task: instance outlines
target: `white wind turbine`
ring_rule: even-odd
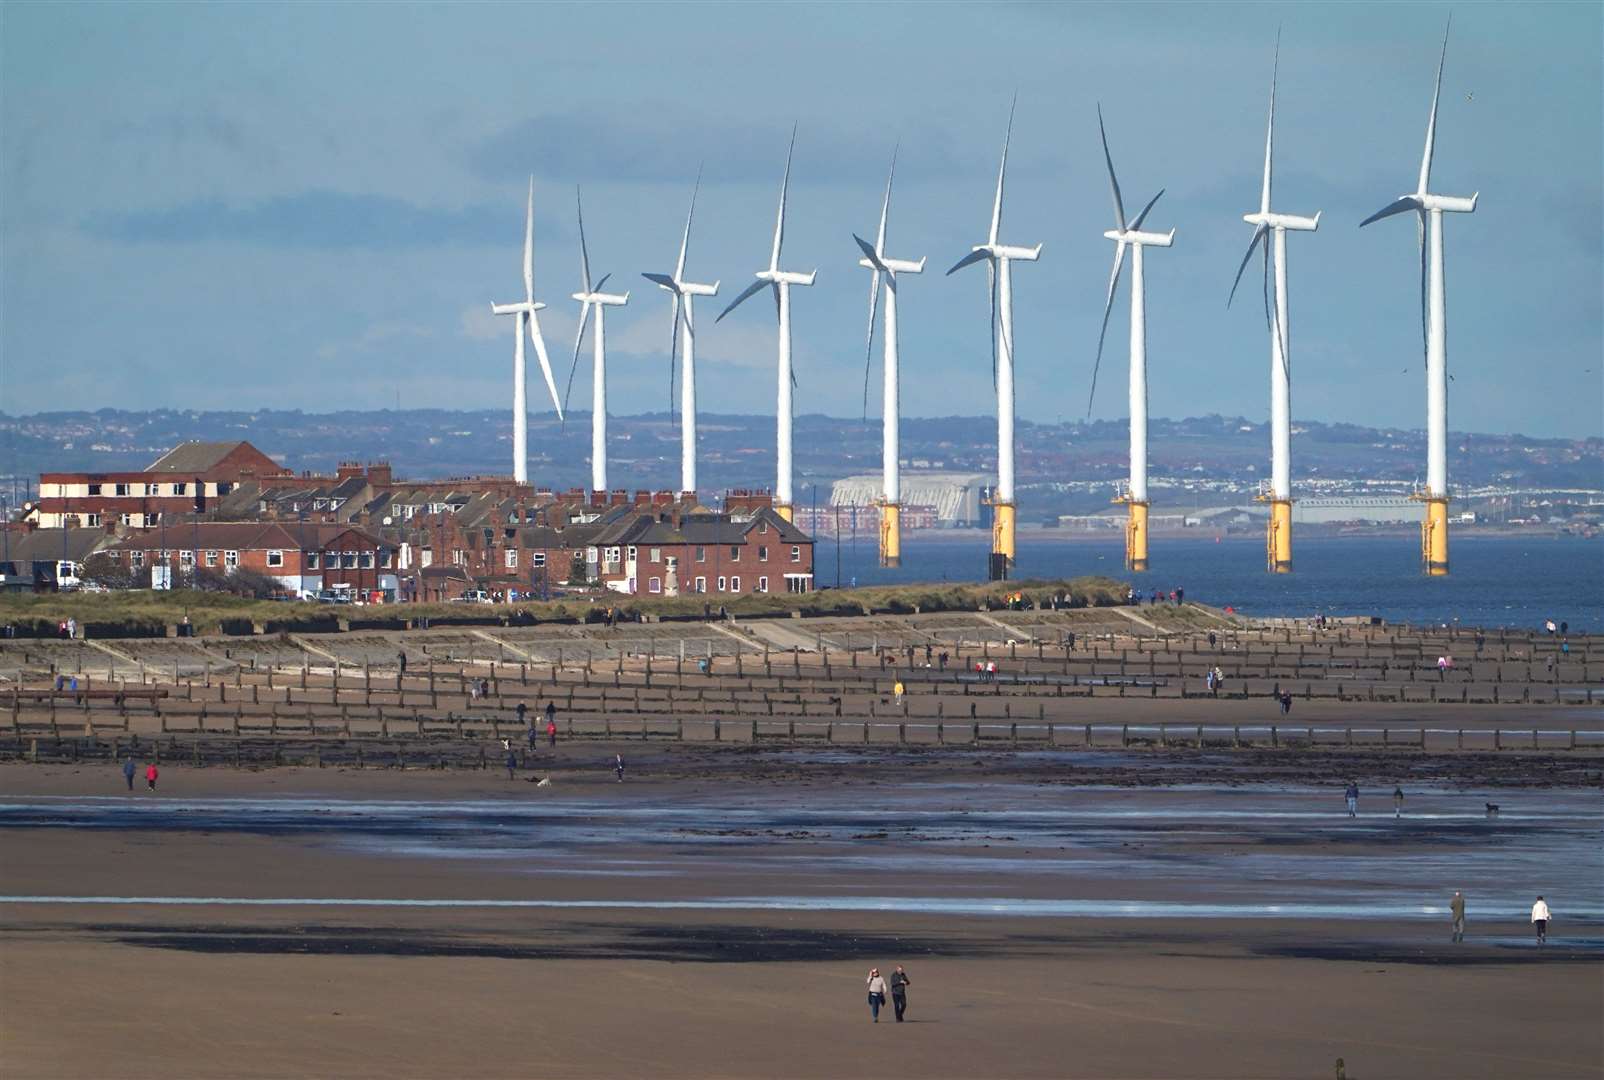
[[[817,272],[802,273],[783,271],[778,267],[783,239],[789,174],[796,135],[794,126],[783,178],[769,267],[755,273],[756,281],[735,298],[714,321],[720,321],[740,304],[766,286],[772,288],[777,308],[778,326],[777,473],[775,509],[787,522],[793,519],[792,412],[792,393],[794,384],[791,357],[790,286],[812,286]]]
[[[880,534],[880,564],[889,567],[900,566],[899,381],[897,274],[921,274],[926,261],[923,257],[916,262],[886,257],[885,247],[890,198],[896,158],[894,149],[876,240],[872,247],[854,233],[853,238],[865,256],[858,263],[871,271],[865,389],[867,399],[868,366],[872,361],[872,349],[881,279],[885,281],[884,387],[883,413],[883,491]]]
[[[534,300],[533,287],[533,240],[532,221],[533,179],[531,175],[526,210],[526,223],[523,258],[524,301],[508,304],[492,304],[492,312],[497,315],[516,314],[515,331],[513,425],[513,476],[516,483],[527,483],[527,423],[526,364],[524,346],[525,320],[552,400],[560,420],[564,409],[558,398],[546,348],[539,327],[537,312],[547,306]]]
[[[681,492],[697,491],[696,452],[697,429],[696,423],[695,342],[693,300],[695,296],[715,296],[720,282],[707,285],[684,280],[688,243],[701,173],[694,187],[675,270],[672,275],[649,273],[641,275],[671,293],[673,298],[671,338],[670,404],[673,412],[673,387],[677,349],[683,348],[684,364],[681,381],[682,453]]]
[[[989,573],[992,580],[1006,578],[1015,560],[1014,423],[1013,321],[1012,317],[1011,264],[1014,260],[1037,261],[1043,245],[1030,248],[999,244],[1005,176],[1016,99],[1011,106],[987,242],[972,247],[971,253],[958,261],[946,274],[983,260],[987,261],[994,381],[998,404],[998,483],[992,499],[993,514],[992,549]]]
[[[1449,34],[1445,31],[1416,191],[1404,195],[1360,223],[1361,228],[1377,220],[1408,211],[1418,214],[1422,316],[1428,408],[1427,425],[1428,456],[1426,488],[1415,497],[1427,504],[1422,529],[1422,559],[1425,572],[1436,577],[1449,573],[1448,550],[1446,418],[1447,375],[1446,370],[1446,320],[1442,213],[1449,212],[1472,213],[1476,208],[1479,192],[1468,198],[1429,193],[1437,114]]]
[[[1321,213],[1309,218],[1274,213],[1271,209],[1273,131],[1274,127],[1279,44],[1278,34],[1272,81],[1259,212],[1244,215],[1244,221],[1256,227],[1232,286],[1228,307],[1255,248],[1262,248],[1264,268],[1266,318],[1271,340],[1271,432],[1272,454],[1271,484],[1268,499],[1271,505],[1267,537],[1267,569],[1281,574],[1292,570],[1290,456],[1290,343],[1287,280],[1286,231],[1316,231]],[[1267,291],[1272,258],[1274,265],[1275,290],[1273,311]]]
[[[1146,246],[1171,247],[1175,230],[1167,234],[1142,231],[1142,226],[1149,212],[1165,191],[1161,190],[1128,225],[1099,107],[1098,111],[1099,127],[1109,175],[1117,228],[1102,234],[1117,243],[1092,380],[1091,395],[1095,395],[1096,382],[1107,327],[1127,248],[1131,250],[1130,358],[1129,363],[1130,473],[1128,490],[1115,501],[1127,502],[1126,568],[1136,572],[1148,569],[1147,396],[1145,330],[1145,292],[1143,251]],[[1088,416],[1092,407],[1089,395]]]
[[[606,275],[592,285],[583,224],[582,202],[576,186],[576,205],[581,246],[582,290],[571,296],[582,305],[567,393],[571,394],[574,375],[591,312],[595,312],[595,334],[593,340],[592,461],[592,491],[607,492],[606,431],[607,422],[604,311],[607,306],[622,306],[627,303],[629,294],[608,294],[600,291],[610,277]]]

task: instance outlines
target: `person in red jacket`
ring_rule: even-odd
[[[146,768],[145,775],[148,790],[155,791],[159,773],[157,765],[152,761]]]

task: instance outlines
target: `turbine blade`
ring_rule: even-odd
[[[1434,150],[1435,128],[1449,33],[1451,29],[1451,12],[1450,12],[1444,36],[1429,117],[1422,161],[1418,182],[1417,194],[1423,195],[1427,193]]]
[[[560,420],[564,420],[564,406],[558,395],[546,345],[540,330],[536,313],[531,310],[528,314],[530,336],[545,383]]]
[[[594,291],[591,285],[591,280],[587,249],[583,224],[582,201],[579,188],[576,184],[576,205],[579,234],[581,245],[582,271],[582,281],[583,291],[588,293]]]
[[[854,233],[853,238],[872,266],[875,272],[889,272],[876,249]]]
[[[1100,133],[1111,185],[1111,189],[1115,212],[1117,226],[1121,231],[1125,231],[1127,227],[1120,189],[1117,180],[1106,136],[1106,131],[1099,103],[1097,108]]]
[[[591,311],[591,304],[585,301],[582,305],[582,312],[577,332],[570,375],[564,396],[565,403],[570,400],[574,378]]]
[[[594,291],[599,292],[610,278],[611,274],[602,275],[604,276],[594,285]]]
[[[1100,361],[1112,308],[1121,272],[1126,246],[1125,242],[1118,242],[1107,292],[1107,296],[1088,400],[1087,418],[1090,418],[1100,366]]]
[[[734,298],[715,320],[716,323],[720,321],[742,303],[769,283],[759,278]]]
[[[875,251],[883,256],[885,249],[889,206],[897,156],[900,145],[900,140],[894,147],[883,203],[875,247]]]
[[[1359,227],[1364,227],[1376,221],[1410,210],[1418,210],[1422,207],[1420,200],[1412,195],[1406,195],[1387,205],[1361,222]]]
[[[1290,384],[1289,338],[1286,333],[1278,300],[1272,300],[1269,291],[1269,279],[1270,251],[1268,239],[1265,244],[1265,291],[1267,314],[1271,324],[1270,328],[1280,345],[1280,355],[1283,373]]]
[[[530,176],[526,209],[526,221],[525,240],[523,252],[523,278],[526,288],[526,302],[533,304],[533,233],[532,224],[533,202],[533,177]]]
[[[965,256],[952,266],[946,273],[949,276],[958,270],[973,264],[981,260],[989,258],[989,253],[984,249],[976,250]]]
[[[1265,150],[1260,212],[1267,215],[1270,211],[1272,175],[1272,154],[1279,52],[1280,30],[1278,27],[1272,71],[1272,82]]]
[[[873,347],[876,324],[881,273],[880,269],[872,269],[869,296],[869,311],[866,341],[866,354],[863,405],[863,416],[866,423],[867,416],[867,402],[869,391],[872,363]],[[869,249],[863,241],[855,236],[854,238],[867,253]],[[871,262],[878,262],[878,259],[871,255]]]
[[[672,298],[670,369],[670,390],[669,399],[670,403],[671,423],[676,418],[675,400],[675,389],[677,361],[677,351],[681,313],[680,296],[676,291]]]
[[[655,273],[643,272],[641,276],[646,279],[655,283],[674,293],[677,298],[678,292],[678,288],[674,279],[668,275]]]
[[[995,261],[988,261],[989,330],[990,330],[991,371],[994,393],[998,384],[998,302],[997,269]]]
[[[682,238],[682,243],[676,265],[675,280],[683,280],[688,247],[688,243],[702,171],[700,166],[693,188],[693,192]]]
[[[1136,219],[1132,222],[1131,227],[1134,231],[1141,229],[1146,217],[1155,204],[1160,199],[1167,189],[1161,189],[1144,207]]]
[[[1256,228],[1241,262],[1232,286],[1227,305],[1229,310],[1231,306],[1242,276],[1255,248],[1263,242],[1267,245],[1268,227],[1261,225]]]
[[[794,123],[783,179],[771,256],[770,271],[777,271],[779,267],[779,260],[782,248],[789,175],[791,167],[797,129]]]
[[[997,245],[1000,228],[1007,158],[1011,139],[1011,130],[1017,104],[1017,91],[1010,106],[1010,112],[1000,164],[989,235],[989,244]]]

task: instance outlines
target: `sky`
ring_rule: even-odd
[[[668,409],[669,297],[638,275],[672,270],[694,177],[703,171],[687,274],[722,288],[697,308],[700,407],[711,412],[772,412],[776,383],[773,305],[754,299],[715,325],[714,317],[766,263],[787,139],[798,128],[783,264],[819,277],[792,294],[798,413],[862,413],[868,280],[851,235],[873,236],[893,145],[900,144],[888,252],[930,263],[900,285],[903,414],[917,417],[993,412],[985,270],[944,271],[985,236],[1009,101],[1018,96],[1001,240],[1044,247],[1040,262],[1014,268],[1018,410],[1027,421],[1084,417],[1112,255],[1113,214],[1096,125],[1100,101],[1127,208],[1164,189],[1147,227],[1176,231],[1175,246],[1146,257],[1149,408],[1155,416],[1268,415],[1269,345],[1255,262],[1230,310],[1225,301],[1253,229],[1240,216],[1257,208],[1272,52],[1281,33],[1274,209],[1322,218],[1318,233],[1289,236],[1294,418],[1422,428],[1424,397],[1416,231],[1408,214],[1358,230],[1358,221],[1414,186],[1448,5],[1342,4],[32,4],[0,4],[0,412],[116,407],[333,409],[510,404],[513,319],[492,317],[489,303],[519,300],[525,184],[535,176],[537,300],[561,388],[570,373],[580,280],[574,188],[582,184],[591,265],[630,300],[607,314],[609,409],[620,414]],[[1440,194],[1483,196],[1475,214],[1446,215],[1451,428],[1583,438],[1604,429],[1604,5],[1481,3],[1453,11],[1432,186]],[[1092,416],[1126,416],[1128,273],[1112,315]],[[590,407],[588,344],[570,405]],[[549,408],[532,369],[531,408]],[[878,414],[878,341],[869,411]]]

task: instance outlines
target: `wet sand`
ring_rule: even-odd
[[[124,797],[120,777],[103,768],[0,766],[0,867],[0,1040],[6,1077],[365,1076],[751,1076],[1330,1077],[1340,1056],[1351,1078],[1604,1076],[1604,921],[1597,784],[1500,789],[1501,819],[1481,819],[1482,783],[1412,776],[1404,822],[1371,797],[1350,823],[1323,782],[1247,783],[1141,755],[1105,755],[1092,784],[1072,760],[1026,755],[946,756],[923,772],[895,759],[679,749],[632,756],[630,781],[616,785],[596,747],[575,748],[548,789],[488,773],[164,768],[159,795]],[[913,977],[911,1024],[869,1023],[862,974],[902,961]],[[1528,880],[1554,880],[1555,936],[1545,951],[1533,946],[1522,908]],[[1469,943],[1448,943],[1444,865],[1473,878]],[[183,898],[384,899],[385,905],[176,905]],[[1333,905],[1334,917],[1242,912],[1279,900]],[[20,896],[153,898],[151,903],[17,903]],[[416,900],[553,904],[547,907],[394,906]]]

